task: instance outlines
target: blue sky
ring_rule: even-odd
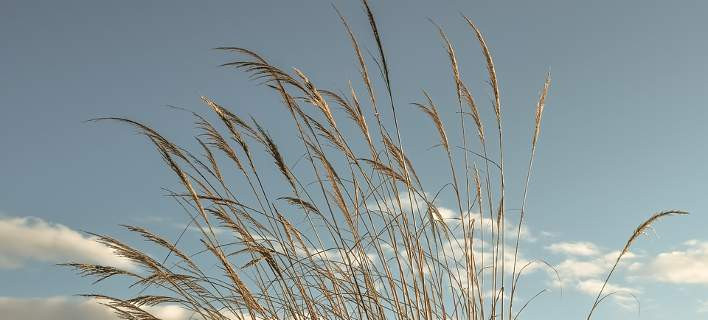
[[[472,17],[485,34],[495,59],[503,98],[510,207],[518,209],[535,104],[545,73],[550,70],[553,77],[529,196],[527,228],[534,237],[525,244],[525,256],[543,257],[566,272],[563,295],[550,293],[528,308],[527,319],[565,319],[582,317],[594,298],[584,291],[605,267],[605,255],[620,248],[637,224],[657,210],[676,208],[690,211],[692,215],[663,221],[637,243],[634,256],[619,275],[615,284],[636,293],[642,303],[641,319],[703,319],[708,313],[708,247],[705,193],[708,176],[706,139],[708,132],[706,40],[708,3],[700,1],[372,1],[388,54],[396,100],[403,109],[401,122],[408,151],[421,158],[418,168],[435,189],[446,182],[425,152],[436,140],[423,116],[406,104],[423,99],[422,88],[436,99],[444,118],[455,119],[455,95],[445,52],[429,17],[443,27],[455,45],[466,82],[484,104],[491,96],[479,47],[459,13]],[[298,67],[323,87],[346,89],[347,80],[358,80],[355,58],[330,1],[263,1],[191,2],[0,1],[0,243],[0,313],[39,317],[55,309],[67,310],[65,319],[82,319],[72,312],[91,314],[87,319],[112,319],[101,310],[69,296],[102,288],[124,293],[115,282],[98,288],[53,264],[67,257],[111,260],[76,230],[126,236],[117,224],[145,224],[173,237],[179,233],[186,215],[160,188],[176,186],[176,181],[149,144],[126,126],[82,121],[101,116],[123,116],[144,121],[178,141],[187,141],[195,133],[190,115],[165,108],[170,105],[205,111],[198,98],[203,94],[263,121],[276,139],[286,139],[291,132],[287,116],[271,91],[248,80],[244,74],[218,66],[231,58],[210,48],[228,44],[254,49],[284,68]],[[366,23],[357,1],[334,1],[372,51]],[[636,318],[636,310],[617,301],[605,304],[600,318]],[[539,273],[525,285],[542,289],[549,281]],[[299,150],[284,144],[284,153],[298,154]],[[39,307],[28,310],[28,301]]]

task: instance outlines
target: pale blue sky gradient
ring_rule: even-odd
[[[402,114],[404,141],[412,154],[423,154],[436,141],[428,122],[407,103],[422,100],[421,89],[429,91],[448,120],[455,122],[456,100],[446,55],[430,17],[444,28],[455,45],[467,83],[486,108],[491,95],[478,45],[459,13],[470,16],[484,32],[495,59],[502,92],[511,208],[518,208],[527,157],[535,103],[546,72],[551,70],[553,82],[546,110],[528,204],[528,227],[540,237],[528,249],[529,255],[554,257],[543,246],[559,241],[590,241],[607,250],[619,248],[636,225],[655,211],[672,208],[688,210],[693,215],[661,222],[653,235],[636,244],[649,256],[679,248],[688,240],[708,241],[707,191],[708,171],[708,41],[708,1],[370,1],[378,18],[391,70],[394,94]],[[149,144],[126,127],[108,123],[83,123],[88,119],[103,116],[124,116],[149,123],[177,141],[190,143],[194,132],[190,115],[163,107],[170,104],[204,112],[198,96],[207,95],[243,114],[251,114],[265,124],[276,139],[288,137],[291,127],[277,97],[239,72],[217,66],[232,58],[210,48],[231,45],[253,49],[286,69],[297,66],[322,87],[346,90],[347,80],[359,81],[355,61],[345,33],[329,1],[59,1],[2,1],[0,7],[0,215],[12,217],[34,216],[78,230],[121,235],[118,223],[149,223],[147,217],[173,217],[178,221],[185,216],[160,188],[174,186],[176,181]],[[89,283],[46,262],[32,262],[19,269],[0,270],[0,296],[25,298],[69,295],[93,290]],[[698,299],[708,300],[708,284],[665,284],[648,281],[642,284],[642,319],[701,319]],[[584,316],[593,298],[567,290],[563,297],[550,293],[528,309],[528,319],[569,319]],[[369,50],[375,50],[358,1],[334,1]],[[436,189],[448,179],[436,176],[436,162],[422,159],[418,169]],[[609,305],[605,317],[620,319],[635,317],[634,311]],[[180,229],[157,225],[167,234],[176,235]],[[299,150],[282,146],[294,160]],[[542,288],[543,279],[526,284]],[[553,232],[554,237],[542,238],[541,231]]]

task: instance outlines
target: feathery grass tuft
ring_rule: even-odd
[[[506,218],[501,95],[492,53],[481,31],[469,18],[462,16],[481,48],[494,98],[490,108],[494,115],[498,146],[488,146],[486,127],[472,92],[464,82],[455,49],[443,28],[433,22],[441,38],[450,62],[460,124],[458,133],[446,131],[446,123],[430,95],[424,91],[425,102],[413,103],[427,116],[439,138],[445,160],[438,174],[449,174],[449,185],[431,193],[415,170],[414,159],[405,152],[391,86],[392,77],[378,24],[368,1],[362,0],[364,11],[379,56],[372,59],[379,67],[390,107],[390,116],[382,110],[358,38],[343,15],[335,8],[353,49],[367,98],[361,99],[350,81],[346,93],[320,88],[299,68],[289,72],[269,63],[267,59],[251,50],[237,47],[216,48],[236,57],[222,66],[236,68],[275,91],[289,115],[294,137],[304,152],[301,166],[289,165],[288,156],[256,119],[246,120],[208,97],[200,97],[216,121],[211,123],[209,117],[194,113],[201,156],[194,155],[140,122],[122,118],[100,118],[129,124],[149,139],[185,190],[170,195],[191,213],[190,225],[199,231],[202,250],[191,254],[181,245],[142,227],[124,226],[168,254],[162,261],[112,237],[97,235],[98,241],[134,263],[140,270],[123,270],[112,267],[78,263],[65,263],[82,275],[96,278],[96,283],[115,276],[130,279],[142,292],[127,299],[92,294],[124,319],[158,319],[143,307],[171,303],[191,311],[196,319],[470,319],[517,319],[528,304],[548,289],[541,290],[519,307],[515,306],[519,277],[534,263],[554,268],[543,260],[526,261],[520,258],[520,248],[530,179],[540,135],[541,122],[551,82],[547,74],[537,104],[519,222],[511,225]],[[627,242],[605,280],[605,285],[633,242],[657,219],[686,212],[673,210],[658,213],[639,226]],[[458,210],[451,215],[435,204],[441,193],[450,191]],[[512,249],[506,230],[513,230],[513,259],[508,266],[506,250]],[[606,296],[601,288],[587,319]],[[351,135],[341,125],[348,122],[359,131]],[[470,117],[478,143],[468,137]],[[273,162],[261,164],[261,151]],[[346,117],[339,117],[339,107]]]

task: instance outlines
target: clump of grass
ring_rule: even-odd
[[[124,226],[169,254],[161,262],[142,251],[109,236],[97,236],[99,241],[140,267],[139,272],[83,263],[67,263],[83,275],[97,277],[96,282],[118,276],[133,280],[132,286],[144,288],[138,296],[124,299],[102,295],[87,295],[99,299],[125,319],[157,319],[143,307],[167,303],[178,304],[204,319],[515,319],[544,289],[519,307],[514,304],[520,277],[532,262],[521,260],[519,252],[528,189],[545,105],[551,82],[547,75],[537,102],[519,222],[511,223],[506,216],[501,95],[492,54],[480,29],[469,18],[462,16],[480,45],[492,90],[493,133],[488,131],[472,93],[462,78],[454,47],[442,28],[436,25],[449,59],[457,101],[461,146],[455,145],[434,101],[427,93],[416,105],[429,119],[432,131],[436,132],[449,174],[451,191],[458,215],[446,216],[435,202],[443,190],[431,193],[419,177],[402,141],[386,56],[377,22],[367,0],[361,1],[379,54],[372,59],[380,70],[386,98],[381,100],[356,35],[342,14],[337,11],[358,63],[364,96],[350,84],[347,93],[318,88],[302,70],[284,71],[253,51],[237,47],[217,48],[238,57],[222,66],[237,68],[272,89],[281,99],[304,153],[302,167],[291,166],[268,131],[254,119],[245,119],[206,96],[201,98],[219,124],[204,116],[194,113],[200,156],[178,146],[147,125],[125,118],[102,118],[132,125],[150,140],[184,189],[170,194],[192,214],[191,224],[200,231],[202,251],[186,253],[180,245],[139,226]],[[634,240],[655,220],[682,211],[665,211],[651,217],[634,232],[605,279],[605,284]],[[602,287],[587,318],[607,295]],[[353,135],[341,126],[348,121],[359,131]],[[261,152],[272,159],[272,165],[259,160]],[[227,229],[227,238],[216,231]],[[147,289],[158,293],[143,295]]]

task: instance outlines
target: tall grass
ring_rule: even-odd
[[[337,10],[359,66],[362,94],[351,83],[346,93],[319,88],[302,70],[284,71],[253,51],[237,47],[217,48],[234,55],[236,60],[222,65],[243,71],[270,88],[281,100],[304,155],[298,166],[291,165],[267,131],[256,119],[244,119],[206,96],[201,98],[213,115],[209,117],[193,113],[199,133],[196,137],[200,150],[190,152],[178,146],[147,125],[125,118],[101,118],[126,123],[136,128],[152,142],[169,169],[176,175],[183,188],[170,194],[193,215],[191,223],[200,232],[202,251],[186,252],[181,245],[141,227],[125,226],[169,254],[161,261],[115,238],[96,234],[99,241],[140,267],[138,271],[81,263],[67,263],[83,275],[97,277],[96,282],[112,277],[124,277],[143,289],[139,295],[125,299],[93,294],[125,319],[157,319],[143,307],[167,303],[180,305],[202,319],[517,319],[531,301],[546,290],[525,299],[526,303],[518,306],[517,290],[520,277],[534,262],[521,259],[520,250],[527,195],[547,96],[552,82],[547,74],[537,101],[521,210],[516,222],[507,218],[503,148],[503,106],[493,56],[481,31],[468,17],[461,17],[480,45],[493,95],[491,106],[493,123],[486,126],[477,103],[461,75],[455,50],[442,28],[436,25],[449,59],[457,105],[459,132],[449,133],[434,101],[428,94],[415,105],[429,120],[431,130],[439,137],[439,149],[444,159],[438,173],[450,176],[446,189],[431,192],[421,180],[404,146],[386,56],[376,19],[367,1],[361,1],[377,51],[367,60],[350,25]],[[636,237],[658,218],[685,212],[672,210],[654,215],[635,231],[605,279],[605,284]],[[443,212],[436,202],[442,192],[451,192],[457,213]],[[608,295],[602,288],[586,319]],[[380,75],[385,87],[375,88],[372,74]],[[347,121],[357,129],[354,134],[342,126]],[[263,153],[272,160],[263,162]]]

